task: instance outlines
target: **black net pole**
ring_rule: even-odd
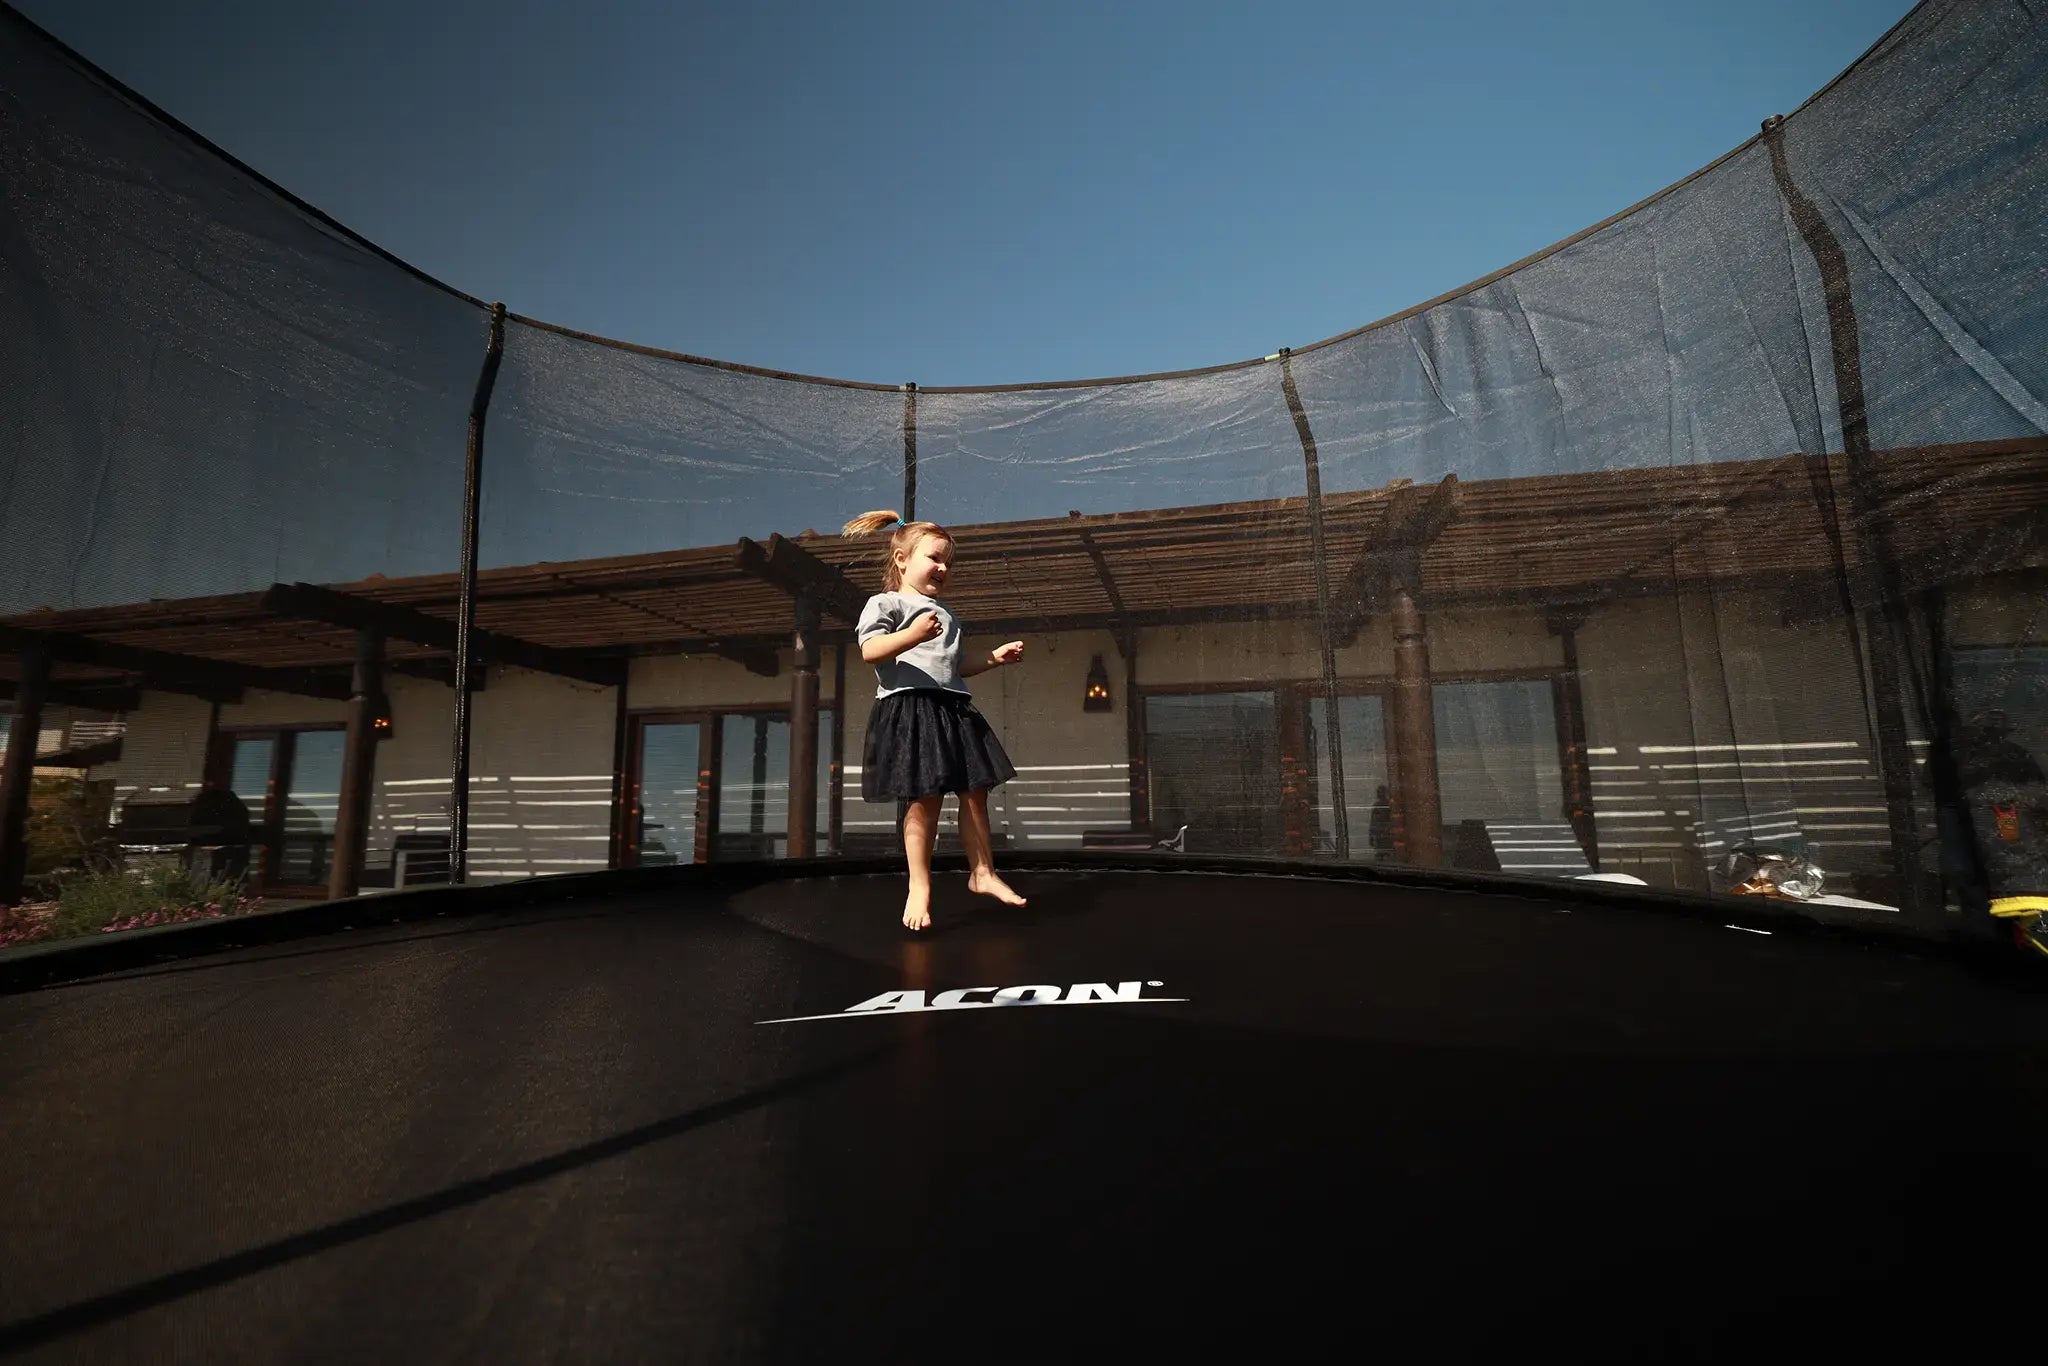
[[[1784,117],[1774,116],[1762,125],[1778,188],[1821,277],[1826,308],[1836,397],[1851,501],[1851,521],[1858,530],[1865,573],[1843,570],[1851,609],[1847,618],[1852,642],[1866,658],[1872,695],[1871,708],[1888,811],[1889,834],[1899,878],[1901,910],[1914,917],[1923,910],[1918,825],[1900,675],[1900,642],[1905,639],[1903,601],[1877,521],[1880,501],[1870,486],[1870,444],[1857,321],[1846,255],[1828,223],[1790,174],[1783,138]]]
[[[904,486],[902,516],[905,522],[916,520],[917,472],[917,406],[918,386],[914,381],[902,385],[905,397],[903,423],[903,470]]]
[[[1318,629],[1326,718],[1329,781],[1337,859],[1347,861],[1351,857],[1340,729],[1337,679],[1333,646],[1330,635],[1330,594],[1317,449],[1313,434],[1291,372],[1291,351],[1284,347],[1279,353],[1284,396],[1302,448],[1305,465],[1310,538],[1318,605]]]
[[[902,517],[906,523],[916,519],[917,467],[917,407],[918,385],[914,382],[906,382],[902,387],[905,395],[903,421],[903,498]],[[897,804],[896,826],[900,838],[907,818],[909,803],[900,800]]]
[[[471,679],[481,475],[485,421],[503,352],[506,309],[502,303],[492,304],[487,349],[470,410],[466,462],[462,557],[456,638],[452,776],[449,806],[450,830],[450,881],[459,884],[466,880],[472,705]]]
[[[1941,852],[1940,873],[1964,910],[1988,911],[1990,896],[1989,866],[1973,835],[1954,739],[1959,719],[1955,695],[1954,660],[1948,637],[1948,593],[1938,585],[1922,594],[1922,611],[1927,624],[1927,644],[1932,663],[1931,697],[1928,704],[1930,745],[1928,768],[1936,805],[1937,847]]]

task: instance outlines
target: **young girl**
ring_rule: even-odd
[[[943,795],[958,793],[960,836],[970,864],[969,890],[1017,906],[1026,902],[994,872],[987,811],[987,791],[1017,773],[991,727],[974,706],[963,679],[1018,661],[1025,647],[1016,640],[972,659],[962,659],[962,627],[937,599],[944,589],[954,548],[949,533],[931,521],[903,524],[897,511],[866,512],[845,525],[845,536],[863,536],[892,528],[881,593],[869,599],[856,628],[863,659],[876,666],[878,699],[869,719],[864,747],[862,795],[868,802],[907,801],[904,838],[911,882],[902,917],[904,926],[917,931],[930,925],[930,864]]]

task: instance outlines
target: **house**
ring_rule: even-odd
[[[1215,852],[1456,864],[1532,873],[1629,872],[1659,886],[1700,887],[1722,838],[1792,831],[1841,884],[1896,905],[1903,866],[1934,877],[1923,647],[1932,641],[1948,684],[1988,652],[2048,677],[2032,615],[2044,595],[2040,504],[2048,498],[2048,441],[1890,451],[1872,462],[1898,513],[1882,524],[1891,603],[1843,599],[1869,576],[1863,540],[1830,538],[1814,507],[1809,458],[1413,486],[1331,496],[1322,504],[1323,583],[1318,585],[1308,509],[1295,499],[956,526],[962,568],[948,597],[979,640],[1028,639],[1024,663],[977,679],[977,697],[1021,767],[990,802],[993,831],[1013,848],[1076,849],[1095,831],[1189,832],[1189,848]],[[646,863],[789,856],[792,788],[807,796],[816,853],[892,847],[895,811],[859,800],[859,746],[873,691],[848,630],[875,577],[876,543],[808,536],[603,559],[487,568],[478,575],[468,788],[468,876],[482,880]],[[91,765],[125,800],[189,793],[210,779],[241,792],[265,829],[264,886],[299,894],[408,880],[446,843],[453,792],[455,576],[436,574],[14,617],[5,641],[52,641],[54,688],[130,690],[119,757]],[[1910,633],[1904,681],[1870,668],[1871,631],[1889,607]],[[355,745],[367,809],[359,854],[347,849],[352,706],[366,717]],[[808,779],[790,763],[805,734],[804,687],[815,687],[816,763]],[[1968,489],[1932,508],[1914,490]],[[819,614],[816,629],[798,632],[800,602]]]

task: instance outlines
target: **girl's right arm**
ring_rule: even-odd
[[[894,657],[915,646],[940,635],[944,629],[935,612],[923,611],[903,629],[887,634],[871,636],[860,641],[863,661],[873,664]]]

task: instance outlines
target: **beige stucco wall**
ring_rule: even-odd
[[[1775,603],[1763,595],[1693,595],[1679,599],[1640,599],[1611,604],[1597,611],[1578,634],[1581,682],[1603,867],[1666,884],[1695,885],[1713,849],[1698,847],[1694,823],[1742,808],[1753,814],[1792,811],[1825,866],[1846,872],[1873,867],[1888,847],[1884,798],[1874,759],[1862,683],[1849,640],[1841,626],[1787,627],[1779,623]]]
[[[1311,618],[1269,622],[1152,628],[1139,631],[1139,683],[1145,687],[1234,683],[1319,682],[1321,678],[1320,633]],[[1464,673],[1553,668],[1562,662],[1561,645],[1546,629],[1541,614],[1533,609],[1443,611],[1426,616],[1432,674],[1441,677]],[[1393,642],[1387,616],[1367,618],[1354,641],[1333,653],[1337,676],[1343,680],[1384,679],[1393,674]]]
[[[40,756],[52,755],[66,748],[67,734],[76,714],[73,708],[47,704],[42,711],[36,742],[35,753]],[[15,713],[10,703],[0,703],[0,755],[4,755],[12,742]],[[39,769],[48,767],[39,763]]]
[[[738,662],[714,656],[656,656],[632,659],[629,666],[628,695],[630,708],[636,711],[787,703],[791,689],[791,651],[783,650],[778,653],[779,674],[772,678],[753,673]],[[820,699],[831,697],[833,674],[829,649],[820,667]]]
[[[197,698],[171,693],[144,692],[137,709],[127,715],[120,760],[93,770],[92,779],[113,781],[116,807],[131,796],[166,796],[197,789],[203,778],[213,704]]]
[[[994,791],[990,804],[991,829],[1007,835],[1012,848],[1039,850],[1078,847],[1084,830],[1125,828],[1129,822],[1126,692],[1122,658],[1109,632],[1088,631],[1024,637],[1027,651],[1021,663],[986,673],[970,681],[979,708],[991,723],[1017,767],[1018,777]],[[1084,713],[1082,704],[1090,663],[1099,654],[1109,677],[1113,711]],[[968,644],[979,651],[1004,642],[1000,639],[974,637]]]
[[[476,700],[472,746],[472,870],[477,877],[503,877],[607,866],[617,692],[517,670],[493,668]],[[373,863],[387,858],[398,833],[445,830],[451,777],[453,692],[439,683],[394,674],[387,682],[394,732],[375,749],[369,856]],[[115,780],[117,800],[136,790],[165,793],[196,789],[203,777],[211,705],[179,695],[145,692],[140,708],[128,716],[122,759],[92,775]],[[223,727],[325,723],[346,720],[346,704],[286,694],[254,693],[220,710]]]
[[[451,784],[454,693],[450,687],[431,681],[394,674],[387,679],[386,694],[392,709],[392,734],[375,746],[372,806],[367,858],[376,863],[387,858],[398,834],[445,831],[448,825],[446,803]],[[489,695],[489,686],[477,696],[480,707]]]
[[[473,879],[498,879],[608,867],[613,801],[618,690],[521,670],[493,668],[488,689],[478,697],[472,753],[469,873]]]
[[[1960,646],[1987,646],[2048,643],[2048,575],[2036,574],[1989,581],[1953,590],[1948,595],[1949,610],[1948,627],[1951,643]]]
[[[253,689],[245,692],[241,702],[221,704],[219,723],[223,728],[300,724],[346,723],[348,702]],[[395,678],[391,680],[394,689],[401,679]]]

